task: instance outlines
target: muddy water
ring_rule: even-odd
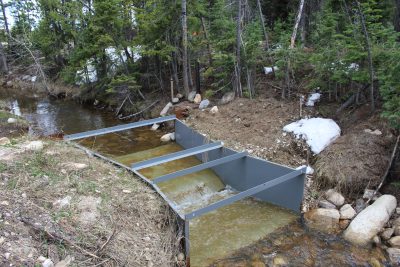
[[[301,223],[297,216],[283,209],[250,199],[246,199],[199,217],[191,221],[191,266],[207,266],[211,264],[218,266],[279,266],[279,262],[285,266],[382,266],[386,259],[379,248],[359,248],[351,246],[339,238],[308,231]],[[60,132],[72,133],[112,126],[121,123],[108,113],[88,108],[71,101],[52,101],[47,99],[31,98],[4,92],[0,90],[0,100],[5,100],[15,114],[23,116],[32,123],[31,134],[48,135]],[[146,128],[139,129],[85,139],[80,141],[82,145],[107,155],[126,165],[154,157],[182,150],[176,143],[162,144],[159,139],[163,132],[153,132]],[[187,213],[236,193],[222,183],[215,173],[209,169],[160,184],[161,188],[176,205],[182,213]],[[161,175],[200,164],[198,158],[190,157],[142,170],[142,174],[152,179]]]

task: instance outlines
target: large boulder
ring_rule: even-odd
[[[398,266],[400,263],[400,249],[398,248],[387,248],[387,250],[386,250],[389,256],[389,258],[393,266]]]
[[[318,208],[305,213],[304,217],[306,225],[311,228],[314,229],[324,232],[330,233],[336,231],[338,228],[339,224],[340,214],[338,210],[334,209],[330,209]]]
[[[360,245],[366,245],[371,242],[372,238],[379,233],[384,226],[389,220],[397,205],[397,201],[395,197],[391,195],[384,195],[379,198],[371,205],[359,213],[356,217],[350,224],[344,233],[344,238],[349,241],[355,244]]]

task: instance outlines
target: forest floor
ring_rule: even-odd
[[[179,252],[180,240],[175,217],[160,196],[138,178],[123,169],[117,168],[66,143],[49,140],[33,140],[30,136],[11,137],[7,134],[11,140],[4,139],[0,149],[0,266],[51,266],[50,261],[57,266],[83,266],[165,266],[185,265],[176,260]],[[7,123],[0,123],[0,133],[9,133],[10,128]]]

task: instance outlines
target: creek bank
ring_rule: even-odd
[[[176,231],[176,219],[159,196],[149,187],[126,171],[109,164],[65,143],[48,140],[36,140],[26,136],[15,138],[5,137],[11,142],[4,142],[0,147],[0,222],[2,226],[0,230],[0,266],[7,266],[11,264],[15,266],[72,266],[77,264],[94,265],[104,262],[116,266],[174,266],[179,263],[176,256],[180,251],[179,241],[180,235]],[[0,133],[5,126],[0,123]]]

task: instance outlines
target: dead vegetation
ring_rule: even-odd
[[[0,243],[0,265],[8,264],[30,266],[37,264],[39,255],[50,259],[55,263],[70,256],[74,258],[74,265],[83,266],[174,266],[176,262],[175,257],[179,251],[181,234],[178,229],[175,217],[164,202],[153,190],[127,171],[117,168],[98,159],[90,157],[84,152],[64,143],[47,141],[44,149],[40,151],[27,151],[21,148],[21,140],[17,140],[15,144],[0,148],[2,155],[0,159],[0,215]]]
[[[363,192],[364,189],[368,188],[372,189],[379,185],[389,162],[390,156],[390,152],[396,138],[388,131],[384,121],[377,116],[373,116],[365,121],[357,124],[349,129],[330,146],[319,155],[315,163],[316,175],[316,182],[320,188],[335,188],[349,196]],[[370,133],[376,130],[382,133]]]

